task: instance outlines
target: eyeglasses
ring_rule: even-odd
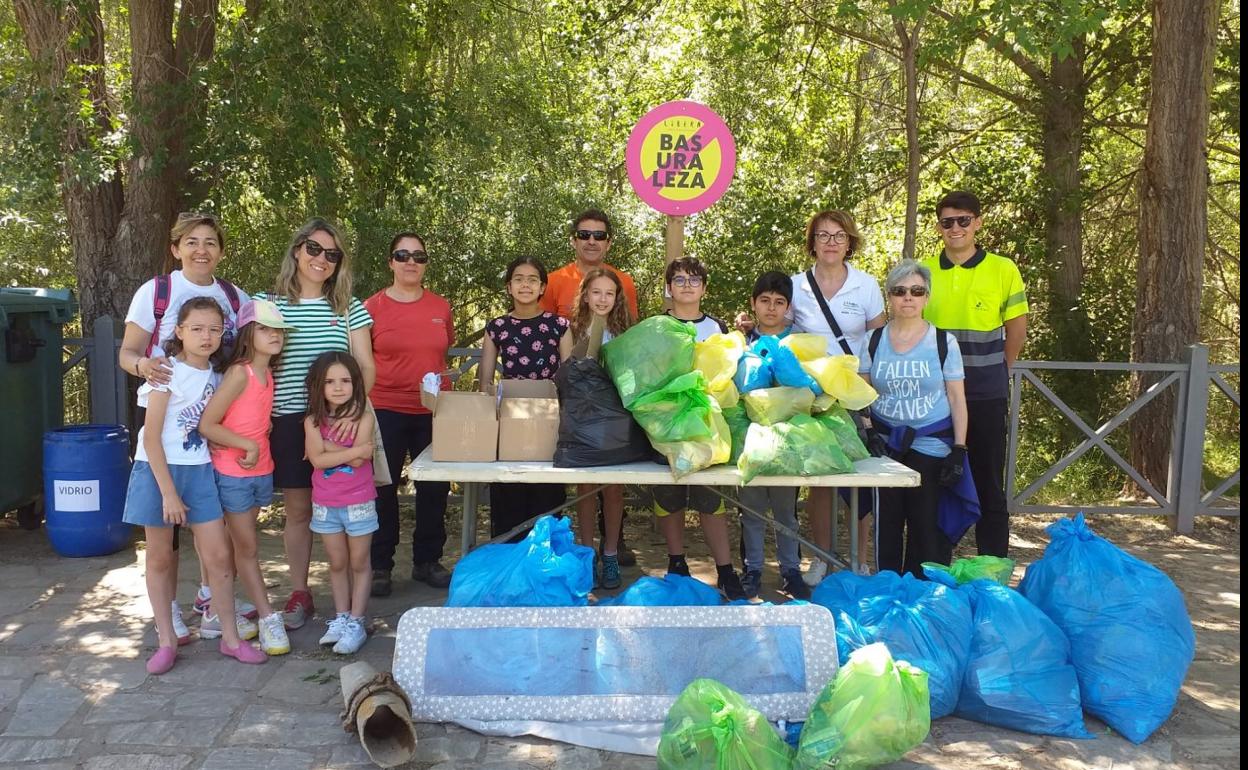
[[[822,230],[814,232],[814,237],[817,242],[825,245],[829,243],[843,244],[847,242],[849,236],[844,231],[832,232]]]
[[[575,239],[583,241],[588,241],[592,238],[596,241],[607,241],[610,237],[608,232],[604,230],[577,230],[575,233]]]
[[[541,278],[537,276],[513,276],[509,281],[514,285],[540,285],[542,282]]]
[[[219,338],[223,336],[224,332],[224,328],[220,326],[209,326],[195,325],[191,326],[179,325],[184,331],[192,335],[197,336],[209,335],[214,338]]]
[[[912,286],[893,286],[888,289],[888,293],[894,297],[904,297],[908,293],[913,297],[923,297],[927,295],[929,291],[927,287],[922,285],[914,285]]]
[[[678,287],[684,287],[697,288],[703,285],[703,277],[696,276],[676,276],[671,279],[671,284]]]
[[[177,221],[200,220],[206,223],[216,224],[217,220],[215,215],[199,212],[180,212],[177,216]]]
[[[337,264],[341,262],[344,256],[344,252],[340,249],[327,249],[317,242],[313,240],[309,240],[302,243],[307,253],[311,257],[315,257],[324,254],[324,258],[331,264]]]
[[[939,219],[939,224],[941,228],[947,230],[952,228],[955,223],[960,227],[965,228],[970,225],[974,218],[972,215],[962,215],[954,217],[944,217]]]
[[[429,259],[427,252],[419,250],[405,250],[401,249],[395,251],[391,254],[391,258],[395,261],[401,263],[405,263],[410,260],[417,264],[426,264]]]

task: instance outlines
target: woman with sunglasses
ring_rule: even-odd
[[[878,280],[848,263],[862,246],[862,238],[851,215],[841,210],[825,210],[813,215],[807,226],[805,236],[806,253],[813,258],[813,264],[806,271],[792,275],[793,295],[790,310],[794,332],[818,333],[826,338],[828,355],[856,355],[867,332],[885,325],[884,304]],[[811,487],[807,503],[814,544],[830,552],[832,544],[832,488]],[[858,516],[864,521],[860,529],[860,554],[869,538],[869,522],[865,521],[871,510],[872,495],[861,495]],[[827,563],[815,558],[803,577],[809,586],[816,586],[826,574]]]
[[[954,542],[941,525],[938,509],[944,487],[960,487],[961,496],[975,496],[965,467],[967,415],[962,359],[956,337],[924,320],[923,315],[930,294],[931,271],[913,260],[905,260],[890,272],[886,281],[891,320],[880,330],[872,333],[860,351],[860,373],[880,394],[870,408],[872,432],[885,439],[887,454],[921,474],[921,484],[916,488],[880,489],[875,551],[879,568],[922,576],[922,562],[950,563]]]
[[[272,294],[256,295],[277,305],[285,322],[291,324],[279,366],[273,371],[275,389],[270,443],[275,465],[274,486],[282,489],[285,510],[284,541],[292,590],[283,615],[288,629],[300,628],[315,611],[308,585],[308,574],[313,539],[310,527],[312,512],[311,486],[312,466],[305,458],[303,422],[307,408],[306,378],[313,361],[322,353],[333,351],[350,352],[360,365],[365,392],[371,390],[375,374],[370,329],[373,321],[362,303],[352,295],[350,260],[336,229],[324,219],[312,218],[295,233],[284,256]]]
[[[399,481],[407,454],[413,459],[431,443],[432,415],[420,402],[419,384],[427,373],[442,373],[447,367],[447,353],[455,338],[450,302],[423,286],[429,259],[422,237],[412,231],[396,234],[390,244],[388,264],[393,276],[392,284],[369,298],[363,303],[373,319],[372,342],[376,365],[376,384],[371,394],[392,480]],[[419,482],[415,484],[415,522],[412,546],[412,579],[436,588],[447,588],[451,573],[440,563],[446,538],[444,521],[450,484],[442,482]],[[376,505],[380,528],[372,538],[372,596],[387,596],[392,592],[391,573],[400,536],[399,508],[396,484],[379,487]]]

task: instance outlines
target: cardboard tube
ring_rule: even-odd
[[[357,733],[363,747],[371,760],[380,767],[391,768],[410,762],[415,754],[417,739],[406,697],[389,674],[380,674],[367,662],[359,661],[340,668],[339,676],[344,702],[344,728]]]

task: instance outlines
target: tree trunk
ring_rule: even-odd
[[[918,41],[923,21],[919,17],[911,31],[906,30],[905,23],[900,19],[895,20],[894,26],[900,46],[905,100],[905,126],[907,157],[906,201],[905,226],[902,259],[914,259],[917,232],[918,210],[918,199],[920,190],[921,150],[919,145],[918,84],[917,61]]]
[[[1139,249],[1136,311],[1133,324],[1132,359],[1138,362],[1177,362],[1183,359],[1184,348],[1198,341],[1203,258],[1207,235],[1207,163],[1206,150],[1216,29],[1219,7],[1217,0],[1154,0],[1151,94],[1144,155],[1140,176]],[[1167,479],[1176,390],[1171,387],[1131,422],[1130,446],[1132,463],[1153,485],[1163,489]],[[1141,376],[1135,381],[1137,396],[1158,380],[1157,376]]]
[[[1087,95],[1087,85],[1085,77],[1086,40],[1081,35],[1072,40],[1073,52],[1063,58],[1052,55],[1047,81],[1042,87],[1041,112],[1044,177],[1047,186],[1044,211],[1046,247],[1049,263],[1049,318],[1054,330],[1052,356],[1055,360],[1082,361],[1097,360],[1096,348],[1082,291],[1084,279],[1082,209],[1083,199],[1081,170]],[[1052,380],[1055,392],[1089,421],[1100,419],[1097,387],[1085,374],[1074,372],[1057,372]]]
[[[38,66],[44,87],[59,96],[57,113],[52,117],[62,137],[61,185],[76,273],[81,316],[85,329],[99,316],[124,317],[134,290],[163,267],[168,248],[168,232],[186,185],[190,161],[189,147],[198,137],[191,128],[202,123],[203,93],[193,70],[211,55],[214,43],[218,0],[182,0],[174,45],[174,0],[131,0],[129,7],[133,107],[128,126],[135,150],[123,169],[116,163],[100,164],[92,149],[113,127],[114,116],[104,75],[107,70],[105,43],[99,0],[53,3],[42,0],[13,0],[30,58]],[[76,93],[87,93],[93,108],[89,121],[81,121]]]

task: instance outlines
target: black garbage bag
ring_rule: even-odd
[[[623,404],[612,380],[596,359],[589,358],[572,358],[561,365],[554,378],[560,399],[560,430],[553,461],[554,467],[590,467],[628,463],[649,459],[652,453],[651,445],[646,435]]]

